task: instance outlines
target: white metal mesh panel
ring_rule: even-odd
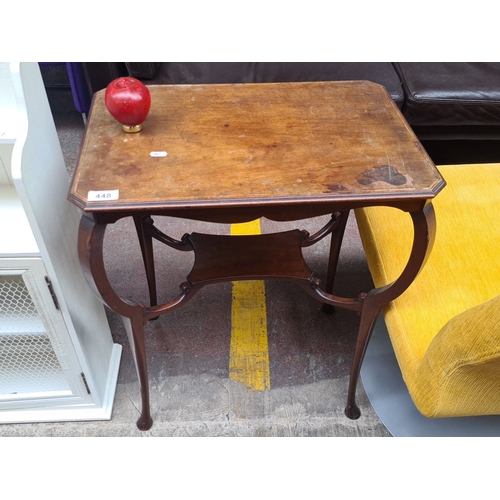
[[[23,394],[44,393],[56,391],[67,391],[69,387],[50,341],[49,337],[34,304],[27,287],[21,275],[1,275],[0,280],[0,396],[3,400],[8,395],[15,397]]]

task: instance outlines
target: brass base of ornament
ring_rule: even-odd
[[[131,126],[126,125],[122,125],[123,130],[128,133],[136,133],[142,130],[143,127],[142,124],[137,125]]]

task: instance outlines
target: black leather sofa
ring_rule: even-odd
[[[122,76],[133,76],[149,84],[250,83],[300,81],[368,80],[383,85],[396,103],[435,163],[442,164],[500,162],[500,63],[432,62],[390,63],[386,62],[298,63],[186,63],[176,62],[104,63],[84,63],[88,86],[91,94],[105,87],[115,78]]]

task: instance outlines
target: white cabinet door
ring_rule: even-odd
[[[58,307],[57,299],[53,294],[51,284],[41,258],[0,259],[0,410],[44,407],[69,404],[76,405],[92,403],[88,388],[63,317]]]

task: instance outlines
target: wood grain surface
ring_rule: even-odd
[[[444,182],[383,86],[364,81],[291,83],[149,86],[153,103],[141,133],[126,134],[105,108],[103,90],[95,94],[90,118],[68,198],[86,211],[96,212],[110,210],[161,208],[182,209],[197,207],[211,208],[236,205],[241,207],[269,203],[320,203],[335,200],[399,199],[407,197],[425,199],[432,198],[443,187]],[[119,199],[110,201],[88,201],[88,191],[119,190]],[[151,152],[166,152],[167,156],[153,157]]]

